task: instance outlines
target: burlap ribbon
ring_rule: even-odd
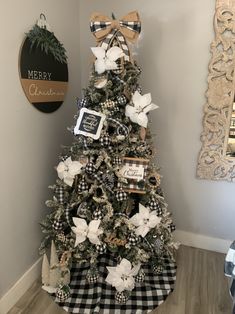
[[[141,24],[138,12],[136,11],[132,11],[134,12],[131,12],[125,16],[119,21],[120,20],[112,20],[106,16],[96,12],[92,14],[90,21],[90,25],[91,31],[98,41],[101,41],[105,39],[109,33],[111,33],[113,29],[120,31],[120,32],[124,37],[124,38],[133,43],[137,40],[138,37],[141,30]]]

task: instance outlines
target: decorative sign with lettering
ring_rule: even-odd
[[[128,183],[124,188],[124,190],[128,192],[144,194],[145,192],[145,184],[146,174],[149,162],[149,160],[140,158],[123,157],[123,165],[121,169],[120,168],[120,173],[123,177],[127,179]]]
[[[93,110],[90,110],[86,108],[82,108],[80,111],[79,117],[77,121],[76,125],[74,129],[74,134],[77,135],[79,134],[90,137],[96,140],[100,137],[100,135],[103,125],[105,119],[105,115],[100,113]]]
[[[28,37],[24,40],[20,53],[19,68],[21,83],[25,94],[30,103],[34,105],[39,110],[46,113],[51,113],[58,109],[62,104],[66,94],[68,83],[68,69],[67,62],[61,62],[54,57],[50,51],[46,52],[42,49],[40,45],[34,45],[32,48],[32,43]],[[46,30],[43,31],[48,33],[48,36],[52,36],[50,32]]]

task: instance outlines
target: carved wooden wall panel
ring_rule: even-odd
[[[206,105],[204,106],[203,131],[201,135],[202,146],[198,160],[197,173],[198,177],[205,179],[222,180],[235,181],[235,158],[226,156],[227,145],[234,94],[235,42],[235,0],[217,0],[214,21],[215,38],[211,45],[211,52],[212,56],[209,66],[208,85],[208,89],[206,93],[207,101]]]

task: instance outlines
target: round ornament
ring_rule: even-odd
[[[165,268],[161,265],[156,265],[153,267],[153,271],[155,274],[159,274],[159,275],[163,273],[164,269]]]
[[[121,165],[123,162],[122,158],[121,158],[117,156],[118,157],[114,157],[112,161],[113,164],[116,165]]]
[[[88,162],[86,165],[85,170],[88,174],[92,174],[96,172],[97,170],[93,162]]]
[[[56,219],[55,219],[52,224],[53,229],[56,231],[61,230],[63,228],[63,224],[60,220]]]
[[[128,237],[128,244],[132,246],[136,246],[140,241],[140,237],[134,233],[131,233]]]
[[[93,284],[97,282],[99,278],[99,275],[98,271],[94,271],[88,270],[86,277],[87,280],[89,284]]]
[[[119,200],[119,202],[127,200],[127,194],[124,190],[120,190],[116,192],[116,198],[118,202]]]
[[[70,289],[68,285],[59,285],[59,286],[56,291],[56,296],[59,301],[59,302],[63,302],[67,300],[69,298],[70,294]]]
[[[96,245],[96,251],[100,254],[105,254],[107,251],[107,245],[104,243]]]
[[[109,136],[107,135],[103,135],[100,139],[101,146],[106,147],[110,145],[111,144],[111,140]]]
[[[99,209],[96,209],[93,213],[92,218],[95,220],[101,220],[103,218],[103,214],[101,209],[97,208]]]
[[[26,38],[23,43],[21,48],[19,62],[19,71],[21,84],[28,101],[37,109],[45,113],[51,113],[58,109],[62,104],[66,95],[68,84],[68,68],[65,54],[65,50],[62,45],[54,35],[54,34],[49,31],[45,28],[42,28],[37,25],[35,25],[32,30],[28,33]]]
[[[127,104],[127,100],[125,96],[123,95],[121,95],[117,97],[117,101],[119,105],[123,105],[123,106]]]
[[[135,280],[137,283],[142,283],[145,279],[146,274],[145,273],[143,269],[140,269],[139,273],[136,275]]]
[[[129,294],[125,291],[121,292],[116,291],[115,295],[115,299],[118,303],[122,304],[127,302],[129,298]]]

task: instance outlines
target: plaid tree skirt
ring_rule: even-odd
[[[121,305],[115,301],[115,295],[116,289],[105,283],[105,279],[107,274],[106,266],[116,266],[116,262],[109,257],[103,256],[100,260],[99,266],[100,276],[97,283],[89,284],[86,278],[87,272],[89,268],[89,264],[78,267],[74,266],[71,271],[71,284],[70,282],[71,295],[65,303],[60,303],[56,298],[55,301],[69,313],[90,314],[96,313],[103,314],[125,314],[144,313],[152,310],[161,304],[173,290],[176,277],[176,266],[174,263],[166,261],[167,265],[163,273],[159,275],[153,274],[152,270],[147,266],[142,268],[146,274],[144,282],[140,283],[136,283],[136,287],[132,292],[130,297],[126,303]]]

